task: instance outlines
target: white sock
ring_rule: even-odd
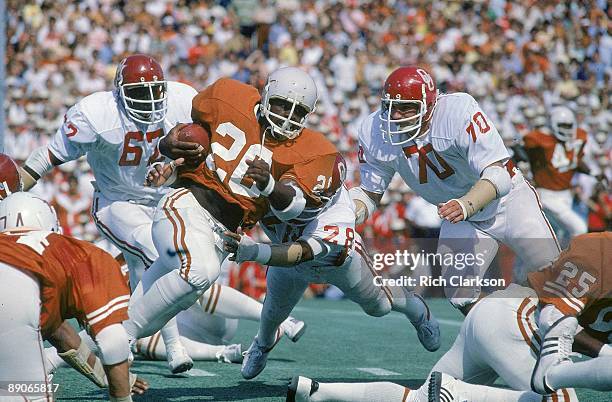
[[[587,388],[602,391],[612,391],[612,356],[601,356],[590,360],[573,363],[565,363],[554,366],[550,369],[546,376],[547,383],[554,389],[565,388]]]
[[[500,401],[509,402],[542,402],[543,396],[531,391],[517,391],[481,385],[471,384],[459,380],[453,379],[454,387],[448,387],[455,390],[453,397],[457,400],[464,400],[472,402],[496,402]],[[407,402],[419,402],[428,400],[428,381],[415,392],[411,392],[408,397]],[[446,386],[443,383],[443,388]]]
[[[408,388],[389,382],[372,382],[370,383],[319,383],[319,388],[314,394],[310,396],[310,400],[314,402],[330,401],[363,402],[403,402],[410,391]]]
[[[198,289],[191,285],[181,278],[178,270],[173,270],[155,281],[147,291],[144,277],[147,275],[143,275],[143,288],[146,292],[141,297],[135,300],[130,300],[129,315],[129,319],[123,323],[126,330],[131,338],[139,338],[151,335],[158,331],[173,317],[181,311],[189,307],[195,303],[201,293]]]
[[[180,342],[181,338],[178,329],[176,317],[172,317],[160,331],[162,336],[162,338],[166,348],[170,348],[174,343]]]
[[[392,286],[387,288],[391,291],[392,297],[392,310],[405,314],[408,319],[414,324],[418,323],[428,316],[429,312],[428,308],[423,299],[405,287],[397,286]]]
[[[254,321],[259,321],[261,316],[262,304],[254,299],[230,287],[214,284],[203,294],[200,299],[203,311],[207,313],[217,315],[226,318],[244,319]]]
[[[180,337],[180,341],[186,349],[188,354],[193,360],[204,361],[217,361],[216,354],[224,349],[226,345],[213,345],[195,341],[185,337]],[[165,360],[167,357],[166,352],[166,348],[163,342],[160,342],[160,333],[157,333],[152,336],[144,338],[138,340],[137,345],[137,352],[152,360]]]

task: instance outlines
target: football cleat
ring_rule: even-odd
[[[282,322],[280,326],[286,336],[293,342],[297,342],[304,333],[307,326],[305,322],[296,319],[292,317],[288,317],[284,322]]]
[[[578,323],[577,318],[570,316],[566,316],[556,321],[547,332],[541,345],[537,361],[531,377],[531,387],[533,391],[543,395],[553,393],[555,390],[547,384],[546,376],[552,367],[562,364],[572,364],[571,356],[572,352],[572,346]]]
[[[413,324],[416,330],[420,342],[425,348],[427,350],[431,352],[435,351],[439,348],[441,343],[440,338],[440,331],[439,324],[435,317],[431,313],[425,302],[418,294],[417,297],[423,301],[427,309],[427,312],[421,321]]]
[[[463,394],[462,396],[461,387],[462,382],[447,374],[439,372],[432,372],[429,378],[428,389],[428,397],[427,402],[470,402]]]
[[[174,342],[166,351],[167,359],[169,367],[172,373],[175,374],[181,373],[190,370],[193,366],[193,361],[188,354],[184,346],[179,342]]]
[[[268,355],[272,348],[265,347],[259,344],[256,337],[246,353],[244,353],[244,359],[242,363],[241,373],[244,379],[252,379],[261,373],[266,366]]]
[[[303,402],[310,401],[310,397],[319,389],[319,384],[317,381],[310,379],[306,377],[298,376],[294,376],[288,386],[287,394],[286,398],[286,402]]]
[[[216,353],[216,357],[218,362],[223,363],[240,363],[243,361],[243,357],[241,344],[230,344],[232,345],[227,345],[220,351]]]

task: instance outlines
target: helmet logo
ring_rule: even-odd
[[[429,91],[433,91],[435,87],[434,84],[432,77],[430,76],[428,72],[422,69],[419,68],[415,70],[423,80]]]

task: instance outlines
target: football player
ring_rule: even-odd
[[[511,283],[508,288],[493,293],[478,300],[470,309],[452,346],[433,367],[427,381],[417,389],[411,389],[395,383],[387,382],[347,383],[323,383],[301,376],[294,377],[288,389],[287,400],[291,401],[410,402],[466,401],[475,402],[533,402],[550,401],[573,402],[578,400],[573,389],[560,389],[543,399],[542,395],[529,391],[531,370],[535,368],[540,339],[535,315],[538,303],[537,293],[532,289]],[[486,386],[493,383],[499,377],[511,390]]]
[[[136,54],[124,58],[118,65],[114,82],[115,90],[94,93],[84,98],[70,108],[64,117],[64,122],[48,145],[36,149],[27,159],[21,170],[21,175],[26,192],[35,185],[37,181],[54,167],[85,155],[95,177],[92,216],[99,232],[121,250],[130,270],[131,288],[135,290],[145,268],[151,265],[157,256],[151,237],[151,228],[155,206],[168,189],[163,187],[148,187],[144,185],[148,167],[162,159],[158,149],[158,141],[179,122],[190,122],[191,101],[197,92],[188,85],[165,80],[162,68],[158,62],[148,55]],[[190,369],[193,364],[181,343],[176,325],[173,320],[163,331],[171,371],[175,373]],[[193,148],[184,154],[196,155],[201,151]]]
[[[274,152],[271,167],[260,160],[253,161],[246,172],[246,177],[252,178],[270,202],[270,211],[261,221],[262,227],[274,244],[256,243],[247,236],[227,233],[226,250],[235,254],[231,259],[238,262],[255,261],[268,266],[266,296],[259,330],[244,359],[241,374],[248,379],[254,378],[265,368],[268,354],[274,345],[276,329],[289,315],[310,283],[330,283],[340,288],[348,298],[358,303],[368,315],[382,316],[393,310],[403,312],[416,328],[420,340],[428,350],[433,351],[439,347],[439,330],[437,322],[422,299],[402,287],[376,286],[374,278],[379,275],[373,269],[360,238],[356,233],[353,205],[343,183],[346,176],[345,161],[335,148],[321,133],[302,127],[305,113],[298,114],[299,120],[292,116],[302,108],[306,111],[312,111],[316,98],[316,86],[310,77],[296,69],[281,69],[272,74],[262,96],[262,108],[274,135],[283,146],[279,148],[284,152]],[[299,101],[296,87],[306,89],[305,103]]]
[[[537,194],[514,166],[497,130],[473,98],[465,93],[439,94],[432,76],[423,68],[410,66],[397,68],[384,83],[381,108],[370,115],[364,120],[359,133],[359,148],[361,185],[350,190],[356,209],[357,224],[372,216],[396,171],[415,193],[437,206],[440,217],[444,220],[440,230],[438,254],[471,254],[481,257],[478,262],[461,270],[448,263],[455,259],[444,259],[443,276],[447,279],[455,275],[469,279],[484,276],[497,251],[499,241],[509,246],[521,260],[528,271],[547,265],[559,254],[560,250],[554,234],[540,207]],[[464,310],[480,296],[480,285],[459,287],[445,286],[445,292],[453,305]],[[515,281],[525,280],[522,272],[515,272]]]
[[[585,220],[572,210],[572,201],[571,182],[575,172],[590,173],[583,161],[584,151],[588,134],[583,129],[579,128],[574,114],[568,107],[559,106],[552,109],[550,117],[552,129],[552,135],[542,131],[532,131],[523,138],[525,148],[533,174],[534,181],[544,209],[548,213],[569,232],[570,238],[587,232],[587,226]]]
[[[127,335],[121,323],[127,318],[127,308],[130,295],[119,265],[109,254],[89,243],[61,235],[55,212],[45,201],[28,193],[16,192],[0,202],[0,305],[0,332],[4,335],[0,350],[0,378],[6,382],[34,381],[47,385],[43,393],[45,400],[52,400],[52,391],[46,377],[42,340],[48,340],[56,347],[64,360],[99,386],[108,388],[111,401],[131,401],[132,384],[142,393],[149,385],[129,374],[128,361],[129,351]],[[64,325],[64,320],[75,318],[97,342],[101,358],[97,359],[69,325]]]
[[[572,240],[568,249],[564,251],[553,265],[539,272],[529,274],[529,283],[538,292],[540,304],[539,324],[543,337],[537,364],[534,370],[531,383],[532,389],[541,394],[549,393],[562,387],[590,388],[602,391],[612,391],[612,325],[609,314],[612,310],[612,275],[610,275],[612,258],[612,232],[603,232],[580,235]],[[571,350],[577,350],[593,359],[574,363],[570,358]],[[579,325],[583,330],[576,334]]]
[[[153,240],[160,257],[143,275],[143,295],[136,294],[130,307],[130,319],[125,324],[133,339],[153,335],[162,325],[179,312],[192,306],[216,280],[220,272],[220,265],[226,255],[223,249],[223,233],[228,230],[236,231],[238,227],[251,228],[268,210],[268,196],[273,188],[259,188],[253,180],[245,176],[248,168],[258,160],[265,161],[269,166],[273,154],[299,156],[294,141],[279,141],[266,117],[270,115],[269,103],[261,98],[256,88],[227,78],[221,78],[193,98],[192,119],[207,130],[210,137],[208,154],[205,161],[197,164],[187,162],[178,169],[174,189],[162,198],[156,211],[152,228]],[[314,99],[307,99],[304,90],[303,72],[296,69],[299,74],[288,84],[293,86],[294,123],[299,129],[288,127],[296,136],[314,105]],[[179,125],[160,141],[160,148],[165,155],[177,160],[185,156],[185,143],[178,140],[178,134],[183,126]],[[286,191],[288,201],[281,199],[285,204],[272,203],[272,207],[289,214],[304,208],[300,199],[287,208],[297,190],[288,185],[279,183]],[[325,152],[314,155],[324,157]],[[317,137],[311,145],[316,145]]]

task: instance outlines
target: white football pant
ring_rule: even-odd
[[[577,214],[572,208],[572,195],[570,190],[555,191],[542,188],[537,188],[542,205],[546,213],[550,215],[557,222],[565,228],[569,233],[570,237],[574,237],[581,234],[587,233],[587,225],[584,219]]]
[[[530,390],[530,380],[540,346],[540,339],[535,314],[538,303],[537,294],[531,289],[511,283],[508,288],[493,293],[477,302],[463,321],[459,334],[451,347],[434,366],[431,370],[445,373],[469,383],[491,385],[499,377],[513,390]],[[575,393],[571,388],[557,391],[564,401],[577,400]]]
[[[45,365],[46,361],[40,330],[40,313],[41,305],[39,281],[35,276],[18,269],[10,265],[0,262],[0,339],[0,380],[2,384],[0,388],[0,401],[23,401],[25,397],[14,393],[6,393],[10,382],[17,384],[32,382],[39,386],[52,385],[47,380]],[[29,400],[52,400],[54,394],[50,392],[36,395],[25,394]]]
[[[448,282],[444,292],[454,306],[460,306],[471,303],[477,299],[480,293],[480,287],[476,286],[471,287],[455,288],[448,286],[451,276],[475,276],[484,277],[499,248],[498,241],[510,247],[520,261],[520,265],[515,265],[513,282],[522,283],[526,278],[526,274],[543,267],[554,261],[561,251],[554,233],[542,210],[535,189],[522,179],[501,202],[498,213],[491,219],[477,222],[463,221],[453,224],[445,220],[441,227],[437,253],[441,254],[466,255],[480,256],[482,261],[472,266],[473,272],[458,266],[445,264],[448,260],[443,258],[442,273]]]
[[[143,294],[139,295],[134,294],[131,300],[129,310],[130,318],[125,326],[129,334],[138,338],[152,335],[179,312],[188,308],[215,282],[220,273],[220,265],[226,255],[222,250],[223,240],[220,234],[226,229],[208,213],[198,202],[189,190],[181,188],[168,193],[161,199],[155,212],[152,229],[153,241],[159,256],[153,265],[143,274],[142,281]]]

